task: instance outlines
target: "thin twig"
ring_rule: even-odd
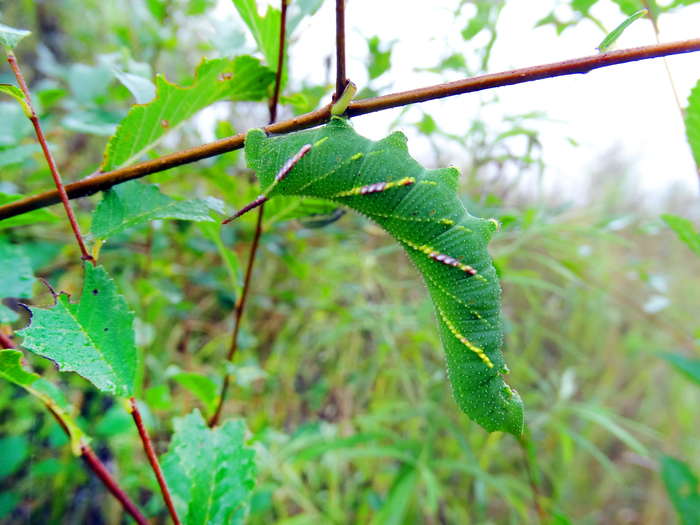
[[[132,416],[136,425],[144,447],[147,456],[155,475],[161,490],[162,495],[174,524],[180,525],[181,522],[175,510],[169,490],[161,467],[149,436],[145,428],[134,397],[129,400]]]
[[[345,0],[336,0],[336,85],[335,100],[338,101],[345,88],[347,82],[346,77],[345,41]]]
[[[104,465],[97,457],[88,444],[81,441],[81,456],[88,466],[98,477],[113,496],[119,501],[126,512],[140,525],[149,525],[145,517],[109,473]],[[71,434],[62,418],[55,410],[51,404],[45,402],[44,404],[54,417],[70,440]],[[0,347],[7,349],[15,349],[16,347],[11,339],[0,332]]]
[[[71,206],[64,186],[53,158],[50,152],[38,118],[35,110],[31,101],[31,96],[18,65],[15,55],[9,52],[8,60],[22,90],[31,113],[30,120],[33,125],[56,186],[60,199],[63,203],[71,225],[79,245],[84,260],[90,260],[94,263],[92,256],[87,252],[78,224]]]
[[[231,343],[227,357],[227,361],[231,362],[237,349],[237,341],[246,299],[250,288],[251,278],[257,250],[262,231],[262,222],[264,211],[264,199],[259,204],[257,221],[241,295],[236,304],[234,326]],[[273,97],[270,102],[270,125],[274,124],[277,113],[277,104],[281,83],[281,72],[283,68],[287,0],[281,0],[281,19],[278,64],[278,69]],[[216,411],[209,420],[208,425],[213,428],[219,423],[228,389],[230,385],[230,374],[226,372],[223,382]]]
[[[347,116],[353,117],[411,104],[504,86],[569,75],[586,73],[596,69],[625,63],[671,55],[700,51],[700,38],[684,41],[659,44],[630,49],[612,51],[587,57],[493,74],[362,100],[350,102],[347,112]],[[136,164],[84,179],[66,186],[66,191],[70,199],[91,195],[120,183],[239,149],[244,146],[245,132],[237,135]],[[331,104],[309,113],[267,126],[264,130],[270,134],[283,134],[320,125],[329,121]],[[0,220],[58,203],[61,199],[57,191],[53,190],[0,206]]]

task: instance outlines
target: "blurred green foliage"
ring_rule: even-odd
[[[687,250],[697,229],[679,219],[666,222],[684,228],[686,247],[662,220],[638,208],[614,159],[591,177],[588,207],[529,197],[517,183],[523,172],[543,169],[537,126],[544,114],[514,115],[495,126],[475,114],[467,136],[449,135],[427,111],[419,122],[396,121],[427,137],[438,155],[456,145],[468,158],[460,194],[472,215],[496,217],[504,224],[491,249],[503,285],[504,351],[525,403],[529,437],[525,447],[508,435],[486,433],[459,411],[452,398],[432,308],[421,281],[398,246],[376,226],[350,213],[320,229],[302,227],[292,201],[266,208],[261,244],[234,362],[224,363],[256,218],[246,216],[224,228],[205,222],[152,220],[115,233],[101,249],[100,259],[135,313],[134,329],[140,358],[134,388],[159,455],[165,453],[174,433],[174,422],[198,408],[211,412],[224,372],[236,379],[224,416],[243,416],[251,433],[246,440],[256,449],[258,475],[247,518],[250,524],[536,523],[531,478],[539,485],[542,506],[554,523],[670,523],[679,514],[690,523],[697,516],[698,430],[698,387],[657,356],[659,352],[687,375],[697,370],[700,259]],[[134,102],[144,102],[156,72],[181,85],[190,85],[203,54],[209,59],[252,53],[266,63],[273,33],[263,29],[276,11],[246,19],[219,15],[214,1],[134,0],[128,7],[92,0],[35,3],[25,0],[0,5],[3,23],[33,30],[15,50],[64,180],[72,181],[94,172],[102,162],[107,140]],[[37,400],[5,382],[0,389],[0,523],[122,523],[121,508],[72,455],[60,427]],[[159,524],[169,520],[136,433],[120,402],[74,374],[59,374],[50,362],[25,352],[26,362],[66,393],[76,422],[93,438],[92,446],[133,499]],[[77,297],[84,281],[77,247],[60,209],[17,218],[1,234],[2,258],[29,283],[32,274]],[[237,208],[256,197],[259,189],[237,151],[147,177],[166,195],[189,201],[214,196]],[[20,106],[9,98],[0,102],[0,203],[49,189],[51,177]],[[486,34],[474,51],[477,66],[453,48],[431,70],[471,75],[486,71],[502,2],[460,2],[459,9],[476,8],[461,36],[468,40]],[[224,103],[211,132],[219,138],[266,122],[266,105]],[[368,38],[366,97],[390,86],[392,43]],[[291,69],[283,100],[287,116],[315,109],[331,88],[299,81]],[[189,120],[149,153],[158,156],[205,141],[204,124]],[[2,322],[16,330],[27,325],[29,318],[16,299],[31,296],[24,288],[3,297]],[[83,233],[88,231],[100,196],[73,201]],[[595,1],[572,1],[573,20],[546,19],[561,31],[588,16]],[[31,305],[53,304],[53,297],[43,284],[35,283]],[[295,16],[314,13],[320,2],[304,1]],[[675,215],[689,215],[679,199],[665,205]],[[639,9],[638,2],[616,2],[627,16]],[[690,1],[661,7],[651,2],[652,16]],[[15,84],[7,67],[2,69],[0,83]],[[516,181],[505,176],[507,166],[516,168]]]

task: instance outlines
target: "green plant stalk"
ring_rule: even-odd
[[[481,76],[353,102],[348,105],[347,116],[353,117],[416,103],[444,98],[498,87],[575,74],[584,74],[596,69],[636,61],[700,51],[700,38],[690,40],[659,44],[629,49],[612,51],[587,57]],[[245,132],[234,136],[198,146],[102,174],[97,174],[65,186],[69,199],[91,195],[120,183],[239,149],[244,146]],[[282,134],[317,126],[330,121],[332,104],[304,115],[266,126],[264,130],[269,134]],[[60,194],[55,189],[0,206],[0,220],[12,217],[61,202]]]

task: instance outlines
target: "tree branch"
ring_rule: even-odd
[[[588,57],[482,76],[369,99],[351,102],[347,111],[348,116],[353,117],[411,104],[504,86],[569,75],[586,73],[595,69],[636,61],[698,51],[700,50],[700,38],[684,41],[659,44],[629,49],[612,51]],[[245,133],[237,135],[161,157],[92,177],[65,186],[69,198],[76,198],[102,191],[120,183],[235,150],[243,148]],[[310,113],[264,127],[267,133],[281,134],[317,126],[329,122],[331,104]],[[57,190],[53,190],[0,206],[0,220],[12,217],[61,202]]]
[[[335,101],[339,100],[345,89],[347,81],[346,76],[345,43],[345,0],[336,0],[336,84]]]

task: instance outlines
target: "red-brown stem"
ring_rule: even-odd
[[[276,121],[277,111],[283,67],[286,32],[286,22],[287,0],[281,0],[280,37],[278,59],[278,65],[276,74],[275,89],[269,103],[270,123],[274,123]]]
[[[30,93],[27,87],[14,55],[10,53],[8,57],[8,61],[17,79],[21,89],[24,94],[31,113],[30,119],[33,125],[55,183],[60,198],[63,203],[71,225],[77,240],[84,259],[94,262],[93,258],[87,251],[76,219],[60,176],[56,165],[47,145],[40,123],[33,106]]]
[[[82,457],[85,462],[113,495],[121,504],[127,513],[135,520],[138,525],[149,525],[148,521],[126,494],[111,476],[102,462],[97,457],[92,449],[84,442],[81,446]]]
[[[230,346],[227,356],[227,361],[231,362],[237,349],[237,341],[246,299],[250,286],[252,271],[261,234],[265,200],[261,200],[258,210],[258,216],[253,240],[241,295],[235,307],[235,323]],[[277,102],[281,81],[281,72],[283,67],[287,0],[281,0],[281,19],[277,75],[273,98],[270,102],[270,125],[274,124],[277,111]],[[226,372],[223,382],[216,411],[207,422],[212,429],[219,423],[228,389],[230,385],[230,374]],[[235,218],[235,216],[226,220],[224,224]],[[253,202],[259,202],[259,198]]]
[[[161,490],[162,495],[174,524],[181,525],[181,522],[175,510],[169,490],[161,467],[149,436],[146,430],[139,412],[135,398],[131,397],[129,401],[132,411],[131,413],[138,430],[140,436],[147,456],[155,475]]]
[[[700,51],[700,38],[684,41],[659,44],[630,49],[612,51],[582,58],[481,76],[389,95],[351,102],[346,113],[349,117],[353,117],[411,104],[504,86],[569,75],[586,73],[599,68],[665,56]],[[65,186],[69,198],[77,198],[108,189],[117,184],[239,149],[244,146],[245,133],[198,146],[91,177]],[[264,127],[267,134],[282,134],[309,128],[329,122],[331,104],[309,113]],[[61,202],[60,196],[55,189],[0,206],[0,220],[12,217]]]
[[[347,83],[346,76],[345,41],[345,0],[336,0],[336,85],[335,100],[337,101],[343,93]]]

